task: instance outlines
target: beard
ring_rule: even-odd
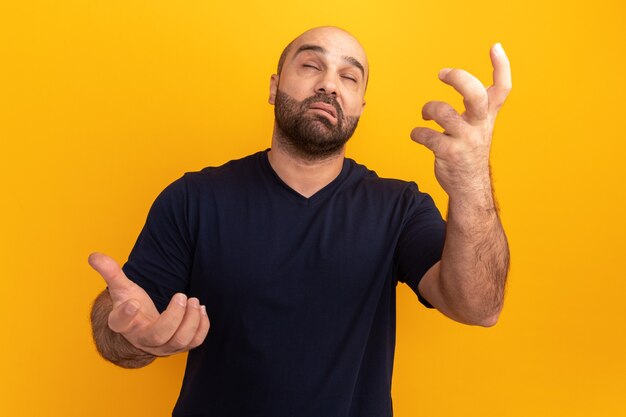
[[[297,100],[285,93],[278,90],[275,99],[275,118],[279,133],[279,140],[286,146],[288,150],[308,160],[314,160],[323,159],[338,153],[354,133],[359,120],[359,116],[350,116],[344,117],[341,107],[334,97],[322,94],[315,95],[301,101]],[[335,108],[337,122],[334,126],[329,119],[319,114],[306,114],[310,109],[311,103],[320,102],[330,104]]]

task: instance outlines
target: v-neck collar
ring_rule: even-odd
[[[268,154],[270,147],[260,153],[261,164],[264,172],[268,173],[268,177],[279,186],[286,197],[295,203],[308,206],[316,204],[326,199],[338,186],[345,178],[348,175],[349,167],[348,159],[344,157],[341,171],[333,180],[310,197],[306,197],[296,191],[283,181],[270,164]]]

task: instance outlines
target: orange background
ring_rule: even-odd
[[[502,42],[513,64],[513,90],[497,121],[492,156],[495,185],[512,252],[512,266],[504,311],[497,326],[488,329],[461,325],[421,306],[407,285],[398,286],[398,334],[393,389],[396,417],[626,416],[626,317],[624,260],[626,139],[623,130],[625,16],[623,2],[510,1],[351,1],[293,4],[289,1],[255,3],[196,1],[32,1],[0,4],[0,173],[2,178],[0,312],[1,340],[0,414],[10,416],[168,416],[178,395],[185,356],[165,358],[142,370],[122,370],[99,358],[92,343],[88,318],[91,302],[105,284],[86,264],[87,254],[98,249],[124,262],[142,226],[151,202],[165,186],[185,172],[217,164],[269,147],[274,108],[267,104],[269,81],[283,46],[306,28],[328,23],[344,27],[359,37],[369,55],[371,74],[366,109],[347,154],[383,175],[417,181],[445,212],[446,197],[434,179],[432,153],[408,139],[410,130],[421,122],[420,107],[428,100],[448,100],[459,108],[462,99],[436,78],[440,67],[463,67],[489,84],[491,72],[488,50],[492,42]]]

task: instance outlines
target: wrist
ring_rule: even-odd
[[[484,194],[491,193],[492,186],[491,183],[491,172],[489,163],[479,162],[481,163],[472,163],[456,164],[453,166],[441,164],[435,167],[436,177],[448,195],[452,198],[472,199],[479,198]]]
[[[452,207],[461,207],[467,210],[495,210],[497,209],[490,180],[473,182],[462,186],[453,188],[446,191],[449,197],[449,205]]]
[[[109,343],[97,347],[102,356],[109,361],[119,366],[126,368],[139,368],[147,365],[153,362],[157,356],[142,350],[136,347],[127,340],[123,335],[114,332],[109,329],[110,332],[108,336]]]

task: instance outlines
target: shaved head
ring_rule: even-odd
[[[294,46],[298,46],[302,43],[306,42],[306,39],[313,35],[319,34],[321,33],[327,36],[343,36],[351,39],[362,53],[361,60],[365,61],[361,63],[357,58],[353,58],[357,62],[357,66],[360,66],[366,80],[366,86],[369,75],[369,66],[364,49],[355,37],[345,30],[334,26],[322,26],[307,30],[289,43],[283,50],[278,61],[277,73],[280,77],[284,65],[287,59],[293,51]]]

